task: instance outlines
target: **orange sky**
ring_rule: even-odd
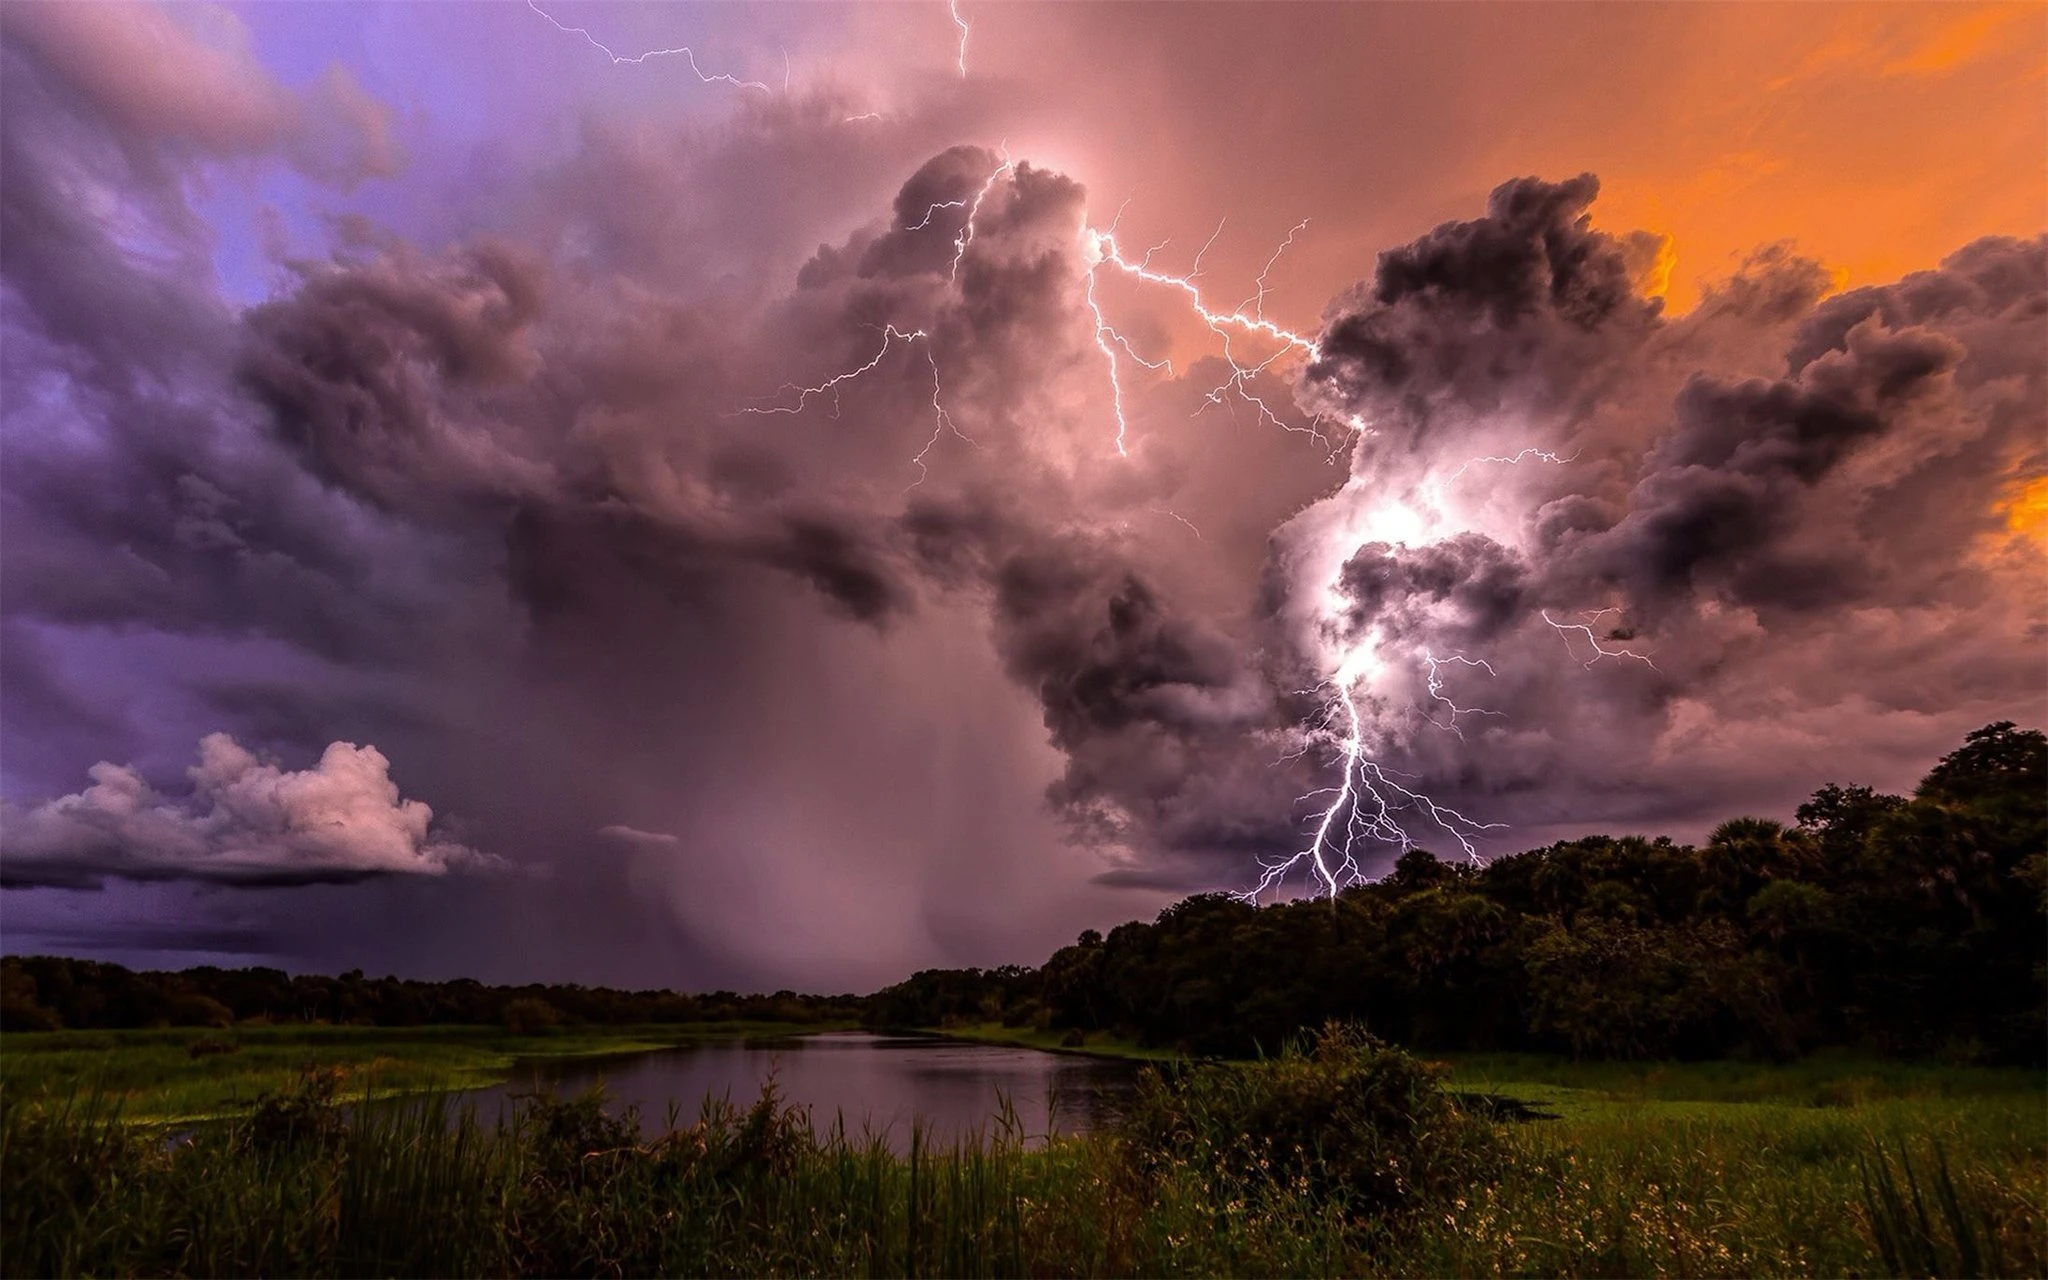
[[[2048,228],[2048,7],[2041,4],[1479,4],[1448,5],[1204,6],[1199,25],[1167,6],[972,6],[976,73],[1008,81],[991,118],[1019,149],[1081,174],[1104,205],[1132,198],[1125,225],[1145,244],[1166,236],[1189,253],[1226,214],[1231,223],[1211,260],[1218,280],[1249,277],[1295,220],[1314,219],[1277,280],[1276,306],[1296,322],[1312,322],[1338,281],[1362,277],[1376,252],[1447,218],[1476,216],[1490,187],[1517,173],[1561,177],[1590,168],[1605,184],[1595,219],[1613,231],[1640,227],[1673,235],[1677,258],[1669,298],[1682,309],[1756,247],[1789,238],[1852,283],[1894,278],[1987,233],[2034,234]]]
[[[1671,297],[1682,308],[1695,297],[1699,278],[1720,275],[1754,245],[1789,236],[1839,272],[1845,285],[1881,281],[1930,265],[1968,239],[1988,233],[2031,234],[2048,226],[2048,6],[1860,5],[1817,7],[1826,20],[1769,6],[1710,10],[1691,55],[1676,51],[1669,67],[1687,105],[1656,137],[1618,127],[1612,141],[1621,162],[1605,169],[1604,217],[1617,226],[1643,226],[1674,235],[1680,257]],[[1783,56],[1787,45],[1804,48],[1795,60]]]

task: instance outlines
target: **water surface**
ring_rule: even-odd
[[[473,1092],[483,1119],[502,1114],[508,1099],[543,1088],[564,1096],[603,1082],[615,1111],[638,1104],[643,1131],[653,1135],[665,1129],[672,1106],[681,1124],[694,1122],[706,1097],[725,1098],[742,1109],[753,1102],[772,1073],[786,1101],[808,1108],[820,1135],[842,1121],[850,1137],[873,1133],[899,1152],[908,1148],[913,1120],[920,1121],[927,1138],[943,1144],[972,1133],[993,1133],[1004,1098],[1029,1136],[1086,1132],[1111,1120],[1135,1081],[1135,1063],[928,1037],[845,1032],[782,1039],[716,1042],[598,1059],[538,1060],[521,1065],[508,1083]]]

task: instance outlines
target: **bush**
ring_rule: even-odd
[[[608,1092],[601,1084],[567,1099],[543,1091],[521,1100],[516,1121],[520,1141],[533,1158],[535,1175],[556,1188],[575,1188],[603,1181],[639,1143],[638,1111],[629,1107],[616,1116],[607,1110]]]
[[[1293,1047],[1279,1058],[1247,1064],[1201,1066],[1170,1075],[1148,1069],[1120,1128],[1130,1154],[1148,1175],[1176,1166],[1210,1169],[1254,1194],[1303,1190],[1342,1201],[1357,1214],[1379,1216],[1444,1202],[1496,1172],[1503,1157],[1494,1127],[1462,1110],[1440,1084],[1443,1070],[1385,1044],[1352,1024],[1326,1024],[1307,1051]]]
[[[559,1025],[562,1019],[559,1011],[545,1000],[534,997],[522,997],[510,1001],[504,1006],[501,1016],[503,1024],[509,1032],[519,1035],[533,1035],[549,1030]]]
[[[259,1096],[239,1135],[250,1150],[262,1155],[328,1150],[339,1146],[346,1121],[337,1099],[345,1073],[336,1067],[306,1067],[293,1087],[277,1092],[267,1092]]]

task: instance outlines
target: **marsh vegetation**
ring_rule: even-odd
[[[2048,1132],[2035,1076],[2023,1071],[1894,1067],[1852,1060],[1795,1067],[1587,1066],[1526,1056],[1428,1064],[1349,1027],[1330,1026],[1313,1043],[1267,1061],[1150,1069],[1123,1123],[1085,1135],[1045,1139],[1012,1107],[990,1133],[905,1149],[814,1121],[769,1083],[748,1107],[715,1101],[651,1129],[597,1095],[529,1097],[512,1118],[488,1124],[450,1097],[420,1097],[401,1107],[349,1107],[343,1075],[317,1071],[230,1121],[194,1128],[129,1123],[93,1095],[23,1104],[10,1093],[0,1125],[0,1266],[7,1274],[324,1275],[414,1274],[1265,1275],[2039,1274],[2047,1266]],[[1558,1119],[1499,1120],[1501,1096]]]

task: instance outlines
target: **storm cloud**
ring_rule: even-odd
[[[1337,307],[1304,385],[1308,402],[1362,424],[1350,483],[1279,532],[1276,593],[1312,666],[1364,647],[1375,652],[1375,737],[1425,762],[1433,794],[1520,824],[1609,807],[1593,797],[1625,781],[1627,822],[1695,821],[1774,769],[1795,770],[1824,743],[1837,768],[1881,770],[1880,754],[1935,723],[1956,733],[2012,699],[2038,698],[2040,545],[2008,520],[2015,493],[2041,475],[2048,392],[2036,353],[2048,342],[2048,240],[1982,240],[1899,284],[1821,300],[1818,269],[1777,252],[1761,256],[1690,315],[1669,319],[1631,284],[1639,243],[1592,227],[1596,183],[1584,176],[1558,185],[1519,179],[1496,190],[1483,219],[1447,225],[1381,258],[1377,274]],[[1322,575],[1342,607],[1304,611]],[[1486,670],[1430,668],[1430,656],[1486,661]],[[1417,658],[1442,687],[1415,693]],[[1456,721],[1452,750],[1426,731]],[[1356,546],[1332,574],[1330,547]]]
[[[1657,295],[1663,239],[1600,225],[1596,178],[1513,179],[1468,212],[1327,280],[1313,358],[1232,368],[1175,289],[1119,277],[1099,256],[1117,201],[976,123],[996,108],[970,88],[921,86],[884,114],[829,80],[738,96],[714,118],[595,110],[521,149],[477,157],[465,198],[428,211],[348,202],[402,168],[402,119],[339,70],[286,83],[255,65],[245,31],[194,33],[149,9],[169,69],[135,67],[138,45],[41,8],[5,23],[3,505],[7,804],[0,875],[15,896],[129,880],[203,915],[214,897],[258,902],[329,940],[360,909],[366,953],[423,957],[422,918],[507,960],[617,978],[670,959],[708,980],[883,981],[919,964],[1017,958],[1173,890],[1246,887],[1263,861],[1298,850],[1341,761],[1331,679],[1354,674],[1370,756],[1415,789],[1491,824],[1481,852],[1502,852],[1566,829],[1673,828],[1786,802],[1813,784],[1816,751],[1847,779],[1907,777],[1973,725],[2039,710],[2041,542],[2010,514],[2047,469],[2048,240],[1984,239],[1895,284],[1831,294],[1827,272],[1784,247],[1760,253],[1678,316]],[[329,212],[271,228],[259,298],[224,287],[208,186],[244,165],[291,172]],[[290,935],[241,916],[191,928]],[[1360,848],[1369,873],[1400,853],[1395,840]]]

